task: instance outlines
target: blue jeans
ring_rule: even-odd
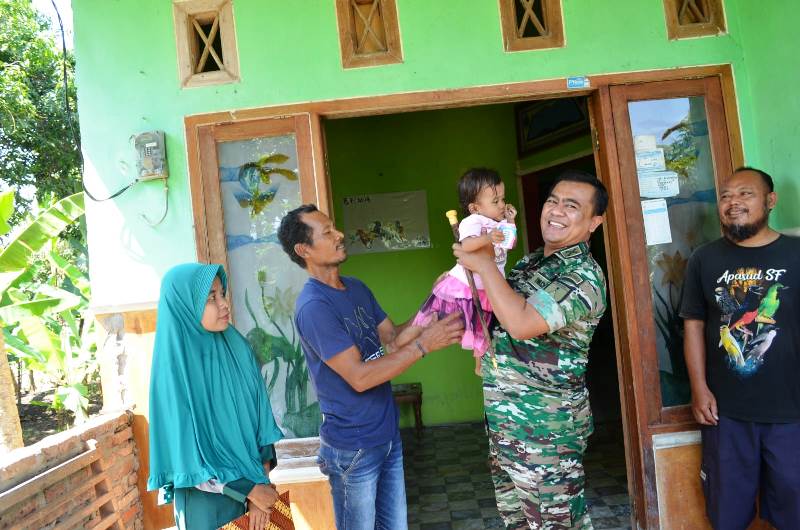
[[[321,442],[318,460],[321,471],[328,476],[332,494],[337,530],[407,530],[407,511],[403,467],[402,443],[398,432],[392,441],[376,447],[356,450],[337,449]]]

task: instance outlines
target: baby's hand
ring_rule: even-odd
[[[500,244],[504,242],[505,236],[502,231],[497,229],[493,229],[489,234],[490,239],[493,244]]]
[[[507,203],[506,208],[505,215],[505,219],[509,222],[513,222],[517,214],[517,210],[516,209],[513,205]]]

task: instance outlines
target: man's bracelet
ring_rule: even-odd
[[[426,357],[424,356],[428,353],[427,351],[423,346],[419,340],[415,340],[415,344],[422,354],[422,357]]]

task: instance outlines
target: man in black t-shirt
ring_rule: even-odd
[[[763,171],[742,167],[721,187],[718,209],[724,237],[700,247],[691,257],[687,268],[680,314],[685,324],[684,350],[691,382],[693,415],[702,426],[703,458],[701,473],[708,517],[715,529],[745,529],[755,516],[755,499],[760,490],[760,515],[779,529],[800,529],[800,239],[779,234],[768,226],[768,218],[777,201],[771,177]]]

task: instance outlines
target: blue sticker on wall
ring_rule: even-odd
[[[590,88],[589,78],[584,76],[578,76],[576,77],[569,77],[567,80],[567,89],[583,89]]]

